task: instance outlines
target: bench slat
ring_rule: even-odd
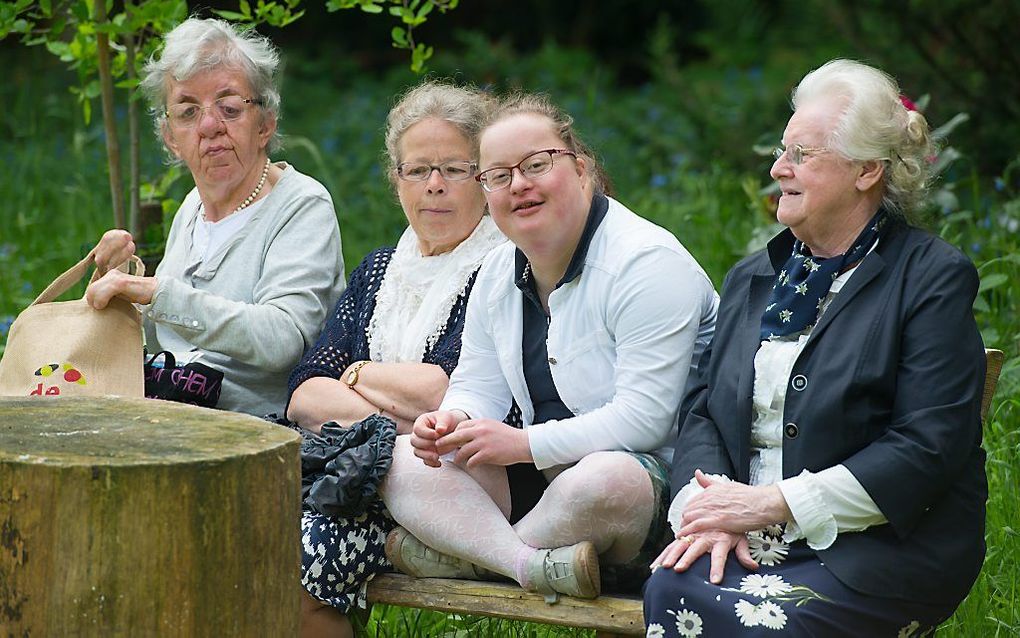
[[[626,635],[644,635],[642,603],[641,599],[603,596],[592,601],[562,596],[556,604],[548,605],[541,595],[527,592],[516,585],[455,579],[416,578],[401,574],[383,574],[375,577],[367,587],[368,602],[435,610],[448,613],[463,613],[590,629]]]

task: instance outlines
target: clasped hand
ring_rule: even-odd
[[[421,415],[415,420],[410,441],[416,455],[428,466],[441,467],[440,457],[456,450],[454,460],[459,465],[471,468],[482,464],[505,465],[533,461],[526,431],[492,419],[469,419],[461,411],[437,411]]]
[[[721,583],[728,554],[733,550],[738,561],[748,570],[755,570],[759,567],[750,554],[746,533],[791,518],[791,513],[777,485],[753,486],[731,481],[717,481],[696,470],[695,475],[696,482],[705,490],[690,499],[682,514],[681,527],[676,534],[676,539],[664,549],[652,564],[653,569],[660,566],[683,572],[705,553],[711,556],[710,581],[715,584]]]

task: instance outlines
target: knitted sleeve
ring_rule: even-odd
[[[300,362],[290,374],[288,385],[288,405],[291,396],[298,386],[309,378],[321,376],[339,379],[345,369],[354,361],[368,358],[367,339],[365,333],[375,305],[375,296],[381,284],[382,278],[393,252],[393,248],[382,248],[369,253],[351,274],[348,285],[314,345],[305,353]]]

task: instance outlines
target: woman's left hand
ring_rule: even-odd
[[[758,569],[758,565],[751,556],[746,535],[718,530],[711,530],[697,535],[685,535],[678,533],[677,538],[664,549],[651,565],[653,571],[660,567],[680,572],[687,570],[702,555],[709,553],[711,558],[710,571],[710,581],[714,584],[720,584],[723,578],[726,561],[730,551],[734,552],[735,556],[742,566],[753,571]]]
[[[474,467],[481,464],[488,464],[504,466],[525,462],[533,462],[527,432],[492,419],[472,419],[461,422],[455,431],[438,439],[436,446],[440,455],[456,450],[455,463],[468,467]]]
[[[697,470],[694,477],[705,490],[691,498],[683,512],[681,529],[677,533],[678,537],[697,534],[707,530],[720,530],[737,533],[743,533],[763,528],[768,525],[788,520],[793,517],[778,485],[752,486],[732,481],[716,481]]]
[[[88,303],[97,310],[105,308],[113,297],[119,297],[132,303],[147,304],[151,302],[158,283],[155,277],[141,277],[127,274],[119,270],[114,269],[109,271],[99,279],[88,286],[85,297]]]

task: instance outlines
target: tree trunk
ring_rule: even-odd
[[[125,217],[123,197],[123,184],[121,175],[119,142],[114,114],[114,90],[110,62],[109,36],[101,30],[97,32],[97,49],[100,89],[107,153],[111,194],[114,217],[114,227],[125,228]],[[107,23],[107,11],[105,1],[99,0],[94,2],[96,26],[102,29]]]
[[[128,109],[129,141],[129,189],[130,197],[128,213],[128,229],[137,243],[145,242],[140,210],[140,136],[137,99],[137,89],[131,89],[127,103]],[[128,32],[125,37],[126,70],[128,79],[133,80],[137,78],[136,66],[136,54],[138,41],[134,33]],[[130,21],[133,7],[126,5],[125,10]]]
[[[299,612],[300,475],[298,438],[293,432],[249,416],[152,400],[109,398],[2,400],[0,406],[0,622],[5,636],[297,636]]]

